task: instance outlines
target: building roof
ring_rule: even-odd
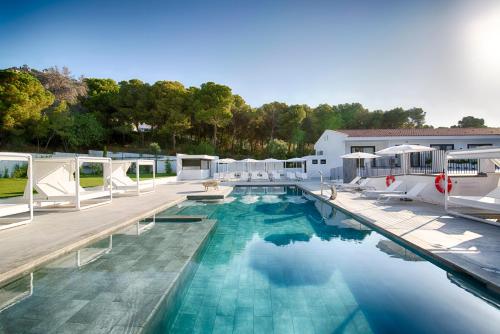
[[[500,136],[500,128],[438,128],[434,129],[430,128],[425,128],[413,129],[406,128],[402,129],[346,129],[334,130],[343,133],[351,137],[403,137],[426,136]]]

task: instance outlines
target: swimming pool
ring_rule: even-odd
[[[163,214],[197,215],[204,214],[218,221],[214,232],[200,257],[198,267],[189,280],[176,305],[161,316],[172,319],[150,331],[154,333],[216,333],[467,333],[500,333],[500,314],[496,297],[489,295],[469,279],[439,267],[330,206],[309,196],[296,187],[237,187],[224,204],[216,203],[185,202],[179,207],[169,209]]]

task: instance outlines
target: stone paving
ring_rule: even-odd
[[[174,283],[214,226],[216,221],[206,220],[198,223],[157,223],[152,229],[137,235],[134,227],[114,235],[112,250],[98,259],[80,268],[75,266],[75,254],[70,254],[34,272],[32,296],[0,313],[0,333],[133,333],[140,332],[154,310],[162,304]],[[102,241],[100,247],[107,247],[107,240]],[[15,288],[22,291],[19,286]]]
[[[500,227],[448,215],[441,206],[419,202],[392,201],[387,203],[379,203],[375,200],[360,198],[359,193],[353,192],[339,192],[337,198],[330,202],[346,210],[365,221],[381,229],[429,255],[437,260],[471,275],[483,282],[492,289],[500,293]],[[306,182],[299,184],[305,189],[320,196],[320,189],[319,182]]]
[[[0,231],[0,285],[16,277],[29,273],[34,269],[71,251],[75,250],[149,216],[185,199],[188,194],[205,193],[203,186],[198,182],[180,182],[163,185],[158,185],[155,192],[137,196],[116,197],[111,204],[80,211],[49,212],[35,213],[35,219],[31,224],[6,230]],[[218,191],[210,190],[207,194],[221,194],[226,195],[231,191],[232,187],[220,187]]]

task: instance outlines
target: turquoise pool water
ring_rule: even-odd
[[[186,202],[179,207],[167,210],[164,214],[206,214],[219,222],[199,261],[199,266],[183,291],[181,300],[164,316],[174,319],[170,328],[155,328],[154,333],[425,333],[500,333],[500,315],[496,297],[487,294],[471,281],[427,261],[339,211],[334,210],[327,204],[304,197],[298,188],[273,187],[269,188],[244,187],[236,189],[225,204],[217,204]]]

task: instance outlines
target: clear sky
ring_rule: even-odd
[[[67,66],[76,76],[109,77],[118,80],[137,78],[151,83],[157,80],[176,80],[190,86],[212,81],[228,85],[254,107],[273,100],[306,104],[359,102],[371,110],[398,107],[422,107],[427,113],[427,122],[436,126],[454,125],[464,114],[485,118],[488,126],[500,126],[500,0],[390,0],[296,1],[222,0],[201,1],[183,0],[141,1],[137,0],[33,1],[0,0],[0,68],[27,65],[40,69],[52,66]]]

